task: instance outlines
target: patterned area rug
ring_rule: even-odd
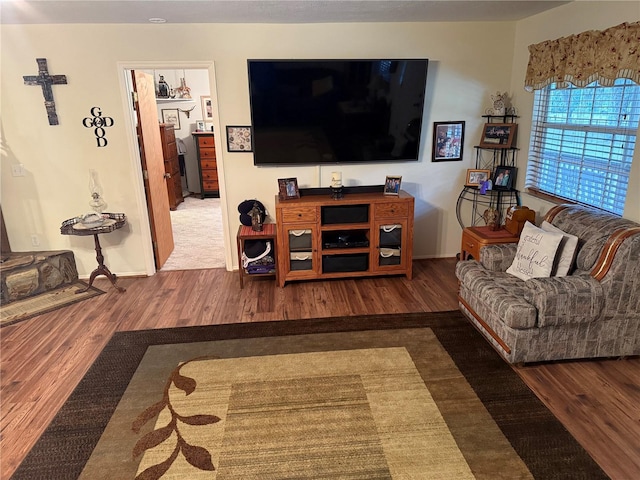
[[[294,479],[532,479],[607,478],[587,453],[458,312],[445,312],[237,324],[116,333],[13,477],[17,479],[47,478],[124,479]]]
[[[0,306],[0,327],[4,327],[61,308],[102,294],[106,292],[92,286],[86,292],[76,293],[77,291],[86,289],[88,285],[82,281],[77,281],[70,285],[46,292],[36,296],[13,302]]]

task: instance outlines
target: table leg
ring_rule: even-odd
[[[99,275],[103,275],[107,277],[111,282],[114,287],[121,293],[127,290],[121,287],[116,284],[117,278],[115,274],[111,273],[109,269],[104,265],[104,258],[102,254],[101,247],[99,241],[98,234],[94,234],[95,245],[96,255],[96,259],[98,263],[98,267],[91,273],[88,286],[84,289],[77,290],[76,293],[82,293],[88,291],[91,287],[95,279]]]

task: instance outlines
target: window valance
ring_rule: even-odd
[[[626,78],[640,84],[640,22],[622,24],[602,31],[591,30],[579,34],[543,42],[529,46],[530,57],[525,80],[525,90],[530,91],[541,89],[552,83],[557,83],[559,87],[565,87],[570,83],[578,87],[583,87],[595,81],[604,86],[611,86],[617,78]]]

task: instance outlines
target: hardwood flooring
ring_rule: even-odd
[[[160,272],[149,278],[120,279],[119,284],[127,288],[127,292],[119,295],[103,277],[95,281],[107,294],[1,329],[0,334],[1,376],[0,479],[8,479],[87,370],[111,336],[116,331],[244,322],[370,314],[457,310],[455,259],[415,260],[413,281],[400,277],[291,283],[279,289],[273,280],[262,278],[245,280],[245,288],[240,290],[237,272],[227,272],[221,269]],[[640,478],[640,358],[620,360],[561,362],[516,368],[525,381],[614,480],[630,480]]]

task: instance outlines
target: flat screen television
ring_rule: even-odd
[[[401,162],[418,161],[427,77],[428,59],[383,59],[379,60],[248,60],[248,66],[254,161],[257,166],[280,165],[310,165],[340,163]]]

